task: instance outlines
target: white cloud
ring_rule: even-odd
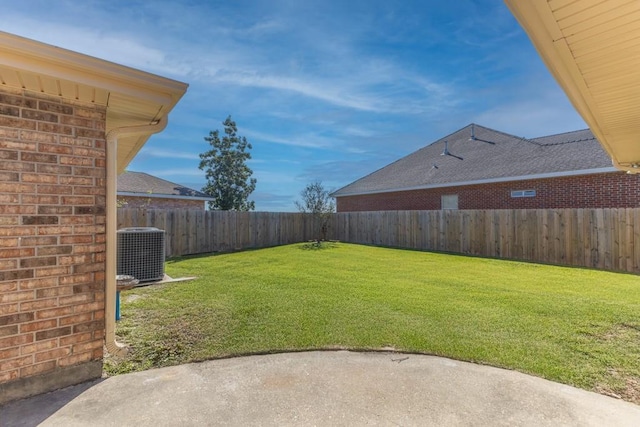
[[[200,160],[198,153],[193,153],[182,151],[178,151],[162,149],[145,146],[140,152],[139,155],[144,156],[144,155],[153,157],[175,159]]]

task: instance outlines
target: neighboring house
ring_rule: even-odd
[[[117,193],[119,206],[134,207],[140,207],[160,209],[206,209],[206,202],[215,199],[202,192],[144,173],[140,172],[125,171],[118,176]]]
[[[163,130],[170,112],[186,91],[186,84],[0,31],[0,403],[102,377],[103,348],[115,355],[123,349],[115,340],[116,261],[116,179],[152,134]]]
[[[472,124],[334,192],[332,196],[337,198],[337,212],[395,210],[567,208],[630,207],[640,206],[640,177],[623,172],[613,167],[610,159],[589,129],[530,139],[518,137],[477,125]]]

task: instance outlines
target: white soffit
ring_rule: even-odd
[[[107,107],[106,132],[120,127],[151,124],[169,113],[185,93],[188,85],[183,83],[131,68],[10,34],[0,31],[0,86],[40,93],[69,100]],[[118,171],[123,171],[150,136],[138,136],[121,138],[118,142]]]
[[[640,0],[504,0],[528,35],[545,63],[567,95],[574,106],[589,126],[617,168],[640,173],[640,57]]]

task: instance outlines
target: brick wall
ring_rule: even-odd
[[[196,209],[205,210],[205,202],[200,200],[190,200],[170,198],[146,197],[118,196],[119,205],[129,208],[167,209]]]
[[[69,102],[36,94],[0,89],[0,402],[79,382],[100,375],[103,352],[105,264],[105,108]]]
[[[591,208],[636,207],[640,206],[640,175],[630,175],[622,172],[600,174],[485,184],[373,194],[368,195],[337,197],[337,212],[392,210],[441,210],[441,195],[458,194],[458,209],[484,209]],[[511,190],[536,190],[536,197],[511,198]]]

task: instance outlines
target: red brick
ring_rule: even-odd
[[[22,356],[4,361],[0,361],[0,371],[5,371],[18,368],[22,366],[29,365],[33,363],[33,356],[28,355],[26,356]]]
[[[59,278],[57,277],[49,277],[45,278],[26,280],[22,280],[18,282],[21,290],[33,289],[53,287],[58,286]]]
[[[71,305],[75,305],[81,303],[86,303],[94,301],[93,295],[88,293],[79,293],[72,296],[68,296],[59,298],[59,304],[62,306]]]
[[[53,339],[42,341],[37,342],[25,345],[20,347],[20,352],[22,355],[31,354],[45,350],[52,349],[58,347],[58,338],[53,338]]]
[[[58,155],[49,154],[35,153],[23,151],[21,154],[21,161],[25,162],[46,163],[51,163],[58,164]]]
[[[18,222],[18,217],[14,216],[0,216],[0,226],[9,226],[18,225],[19,221]]]
[[[1,259],[0,262],[0,271],[5,270],[12,270],[17,268],[17,264],[18,260],[16,259]]]
[[[35,277],[39,277],[62,276],[63,275],[69,274],[70,270],[69,266],[57,266],[55,267],[47,267],[39,268],[35,270]]]
[[[19,203],[20,197],[19,195],[13,194],[0,194],[0,203],[6,204],[7,203]]]
[[[54,360],[68,355],[71,353],[71,349],[67,347],[63,348],[59,348],[42,352],[35,355],[35,362],[41,362],[49,360]]]
[[[38,164],[37,169],[38,173],[47,173],[61,175],[68,175],[72,174],[72,166],[65,166],[45,164]],[[63,182],[63,178],[64,177],[60,176],[60,184],[67,184],[69,183]]]
[[[31,173],[22,173],[21,178],[23,182],[33,183],[37,183],[58,184],[58,176],[56,175],[39,174]]]
[[[0,258],[15,258],[30,257],[35,255],[35,248],[6,248],[4,249],[0,249]]]
[[[15,380],[19,377],[19,370],[11,370],[13,371],[1,372],[0,373],[0,384]]]
[[[0,205],[0,214],[16,214],[14,215],[23,214],[35,214],[36,210],[35,206],[27,205]]]
[[[16,313],[19,311],[19,304],[17,303],[12,303],[8,304],[4,304],[0,305],[0,315],[5,315],[9,314]]]
[[[59,337],[71,334],[71,327],[67,326],[68,327],[62,327],[43,331],[39,331],[35,333],[35,340],[38,341],[44,340],[56,337]]]
[[[99,271],[103,271],[105,267],[105,263],[99,262],[101,263],[93,263],[78,265],[73,266],[73,270],[74,274],[79,273],[94,272]]]
[[[28,313],[22,313],[10,315],[0,316],[0,326],[10,325],[13,324],[17,324],[32,321],[34,318],[34,312]]]
[[[58,255],[70,254],[74,248],[70,245],[65,246],[58,246],[38,247],[36,251],[37,256]]]
[[[5,104],[22,107],[31,108],[37,108],[37,100],[21,96],[2,93],[0,93],[0,103]]]
[[[87,362],[93,360],[93,352],[89,351],[84,353],[76,354],[59,360],[58,363],[60,367],[64,367],[78,364]]]
[[[22,203],[26,204],[49,205],[55,205],[59,204],[59,196],[51,195],[28,195],[26,194],[22,196]]]
[[[20,268],[34,268],[39,267],[52,266],[57,264],[57,259],[54,255],[49,257],[42,257],[28,258],[24,258],[20,260]]]
[[[9,182],[17,182],[20,180],[20,176],[18,173],[14,172],[9,172],[0,170],[0,181]]]
[[[47,320],[29,323],[24,323],[20,325],[20,333],[25,333],[38,331],[50,329],[57,327],[58,323],[57,319],[50,319]]]
[[[41,184],[43,185],[37,185],[37,190],[38,194],[72,194],[72,188],[68,186],[62,185],[47,185]],[[67,204],[70,202],[65,202],[63,196],[62,204]]]
[[[11,303],[25,301],[30,300],[34,298],[34,291],[20,291],[18,292],[5,293],[0,296],[0,304]]]
[[[0,350],[0,360],[10,359],[11,358],[18,357],[20,354],[20,350],[17,346],[13,348]]]
[[[23,227],[5,227],[7,228],[0,227],[0,236],[23,236],[32,235],[36,233],[33,227],[21,226]]]
[[[41,299],[34,301],[21,302],[19,308],[21,312],[27,311],[38,310],[48,308],[56,307],[58,304],[58,298],[51,298],[49,299]]]
[[[74,353],[81,353],[87,351],[93,350],[98,348],[102,348],[104,344],[103,344],[102,340],[96,340],[87,342],[83,343],[75,344],[72,347]]]
[[[20,377],[26,377],[35,375],[39,375],[55,370],[56,366],[56,361],[47,361],[47,362],[35,364],[27,366],[20,368]]]
[[[94,239],[94,235],[74,235],[70,236],[61,236],[60,239],[60,243],[63,244],[73,244],[88,243],[92,243]]]
[[[73,214],[73,206],[53,206],[39,205],[37,211],[39,215],[69,215]]]
[[[17,335],[19,331],[19,329],[18,325],[11,325],[9,326],[0,326],[0,337],[4,337],[13,335]]]
[[[0,183],[0,192],[5,193],[34,193],[36,188],[35,185],[31,184],[6,183]]]
[[[60,116],[60,122],[64,124],[70,125],[76,127],[80,127],[93,128],[94,124],[93,120],[78,117],[68,116]]]
[[[21,114],[23,118],[35,120],[40,121],[45,121],[54,123],[58,123],[58,116],[59,115],[35,110],[23,109]]]
[[[83,313],[61,318],[59,318],[60,326],[64,326],[88,322],[93,320],[93,315],[89,312],[87,313]]]
[[[33,130],[36,129],[37,122],[30,120],[26,120],[18,118],[4,116],[0,116],[0,126],[14,128],[25,129],[29,129]]]
[[[45,288],[36,290],[37,299],[49,298],[52,297],[72,295],[73,294],[73,290],[72,286],[59,286],[51,288]],[[58,314],[49,314],[58,310],[67,310],[63,309],[47,310],[46,313],[38,314],[39,318],[54,317],[59,315],[70,314],[70,313],[62,311]]]
[[[41,226],[37,228],[38,234],[43,235],[52,235],[71,234],[73,230],[71,226]]]
[[[35,171],[35,164],[33,163],[20,162],[6,161],[0,161],[0,169],[10,171],[27,172],[31,172]]]
[[[37,236],[32,237],[20,237],[20,246],[34,246],[53,245],[57,244],[57,240],[58,240],[57,236]]]
[[[89,341],[93,339],[93,336],[91,332],[86,332],[84,333],[71,335],[60,338],[60,346],[66,346]]]
[[[26,344],[33,342],[33,337],[32,333],[27,335],[18,335],[0,339],[0,348],[4,348],[17,347],[21,345]]]
[[[4,293],[17,291],[18,290],[18,286],[17,282],[13,281],[10,282],[0,283],[0,293]]]

